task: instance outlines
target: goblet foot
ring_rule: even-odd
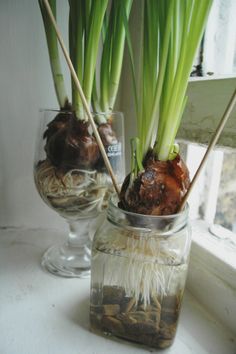
[[[55,275],[68,278],[88,278],[90,275],[90,260],[91,252],[88,246],[78,247],[72,247],[68,244],[63,244],[65,245],[52,246],[44,253],[41,264],[46,270]]]

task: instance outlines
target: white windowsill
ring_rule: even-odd
[[[189,82],[197,82],[213,80],[220,80],[231,79],[235,79],[236,77],[236,73],[231,73],[233,74],[216,75],[215,74],[211,75],[207,75],[200,77],[201,76],[191,77],[189,78]]]
[[[207,255],[207,261],[212,271],[216,273],[216,275],[222,278],[222,280],[227,281],[232,287],[236,288],[236,259],[235,255],[236,249],[236,243],[231,243],[229,239],[224,238],[220,239],[216,236],[212,235],[209,230],[210,226],[208,223],[202,220],[191,221],[192,229],[192,235],[194,245],[195,249],[197,246],[201,249],[201,253],[200,257],[205,261]]]
[[[6,354],[16,353],[21,354],[33,353],[50,354],[58,353],[77,354],[103,354],[111,352],[115,354],[144,353],[154,351],[124,341],[108,338],[104,338],[89,332],[89,280],[71,279],[63,279],[54,277],[43,271],[40,267],[40,261],[43,251],[50,245],[63,240],[63,233],[54,230],[32,229],[1,229],[0,234],[0,249],[1,287],[0,296],[1,310],[0,321],[1,335],[0,352]],[[212,317],[194,298],[190,293],[186,291],[178,330],[175,342],[171,348],[161,352],[177,354],[205,354],[209,353],[220,354],[235,354],[236,337]]]

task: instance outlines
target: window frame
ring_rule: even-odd
[[[212,200],[212,194],[217,192],[216,190],[219,186],[219,171],[216,171],[215,163],[218,158],[222,159],[222,149],[227,148],[236,148],[236,109],[235,107],[222,133],[217,146],[221,149],[210,156],[210,168],[208,168],[208,177],[212,188],[209,191],[205,203],[203,220],[192,220],[192,243],[190,261],[187,282],[187,287],[194,296],[205,306],[227,327],[235,333],[236,333],[236,246],[227,244],[227,240],[218,239],[211,234],[209,230],[214,218],[214,211],[209,210],[209,200],[214,203],[213,208],[216,208],[217,199]],[[205,146],[206,147],[231,97],[236,86],[236,76],[231,76],[227,78],[190,78],[187,94],[189,98],[178,137],[183,141]],[[196,198],[196,189],[193,198]],[[218,173],[217,177],[214,173]]]
[[[177,137],[182,140],[199,144],[208,145],[209,142],[212,135],[215,130],[234,91],[236,86],[236,74],[228,77],[219,77],[215,78],[203,77],[190,78],[187,91],[188,101]],[[234,107],[233,111],[220,137],[217,145],[220,147],[236,148],[236,107]]]
[[[236,333],[236,260],[235,256],[236,252],[236,246],[226,244],[225,240],[218,241],[209,231],[210,224],[203,220],[196,220],[191,222],[192,226],[192,243],[187,283],[187,287],[192,294],[207,308],[228,328],[234,333]]]

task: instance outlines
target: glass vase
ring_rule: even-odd
[[[190,228],[188,222],[188,207],[179,214],[167,216],[147,216],[124,211],[118,207],[116,199],[112,197],[107,212],[107,217],[103,224],[97,231],[94,238],[92,247],[90,317],[91,329],[104,334],[108,334],[156,348],[165,348],[171,345],[175,337],[185,285],[191,240],[190,235]]]
[[[55,275],[66,277],[78,277],[82,278],[90,276],[90,267],[91,245],[89,234],[94,225],[94,221],[102,214],[107,207],[109,197],[114,191],[111,179],[107,171],[91,128],[88,122],[78,120],[72,111],[42,110],[40,114],[40,125],[36,145],[34,167],[34,178],[36,187],[41,197],[45,203],[67,221],[69,228],[69,234],[65,244],[55,244],[47,250],[43,257],[42,266]],[[99,113],[93,114],[102,140],[118,182],[121,183],[124,177],[124,162],[123,117],[122,113],[116,112],[111,114]]]

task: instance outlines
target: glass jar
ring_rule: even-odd
[[[97,332],[114,335],[132,341],[158,348],[165,348],[171,345],[175,336],[186,279],[191,241],[188,220],[188,206],[179,214],[164,216],[149,216],[124,211],[117,206],[117,201],[114,196],[110,201],[107,213],[107,218],[95,234],[92,250],[90,316],[91,329]]]

